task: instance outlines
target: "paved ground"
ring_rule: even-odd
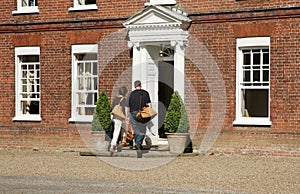
[[[18,150],[0,150],[0,193],[299,193],[300,189],[300,157],[292,157],[257,156],[241,155],[196,155],[181,157],[147,157],[140,159],[133,157],[112,157],[80,156],[79,152],[46,151]]]

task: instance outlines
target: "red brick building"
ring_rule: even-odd
[[[140,79],[144,88],[150,92],[153,103],[160,116],[155,119],[153,128],[157,138],[161,133],[161,126],[172,92],[176,90],[182,95],[188,110],[193,138],[197,139],[197,135],[209,131],[238,131],[242,130],[255,132],[264,131],[268,133],[300,133],[300,75],[299,63],[300,57],[300,2],[295,0],[235,0],[219,1],[163,0],[113,1],[79,0],[46,1],[28,0],[4,0],[0,10],[0,45],[2,74],[0,75],[1,91],[0,148],[29,148],[36,147],[47,149],[81,148],[85,146],[78,128],[91,122],[95,102],[100,91],[104,90],[111,99],[116,96],[119,87],[125,85],[131,90],[133,80]]]

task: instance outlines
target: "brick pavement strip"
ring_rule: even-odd
[[[298,193],[300,189],[300,157],[247,156],[235,155],[228,156],[212,155],[180,157],[148,158],[139,159],[130,157],[108,157],[102,158],[90,156],[80,156],[79,152],[44,151],[20,150],[0,150],[0,193],[118,193],[122,192],[129,193]],[[132,168],[139,167],[147,166],[144,169]]]

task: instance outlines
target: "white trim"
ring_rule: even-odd
[[[72,61],[72,87],[71,114],[71,118],[69,118],[69,122],[91,122],[93,118],[93,116],[91,115],[86,115],[84,116],[80,115],[76,115],[76,97],[75,92],[76,88],[76,80],[73,79],[77,76],[77,67],[75,66],[76,62],[76,59],[75,54],[86,53],[96,53],[98,56],[98,45],[96,44],[84,44],[82,45],[72,45],[72,57],[71,55]]]
[[[234,125],[252,125],[267,126],[271,126],[272,124],[272,123],[269,118],[263,118],[253,117],[249,118],[243,117],[239,119],[234,121],[233,124]]]
[[[156,5],[170,5],[174,4],[174,5],[176,4],[176,0],[150,0],[150,2],[146,2],[145,5],[145,6]]]
[[[37,6],[33,6],[35,7],[26,7],[18,8],[18,10],[16,10],[12,11],[13,16],[14,15],[21,14],[32,14],[39,13],[39,10]]]
[[[234,122],[233,121],[233,125],[262,125],[269,126],[273,123],[270,120],[270,100],[271,102],[270,95],[270,86],[265,87],[263,86],[257,88],[260,89],[267,88],[269,93],[268,94],[269,98],[268,111],[269,109],[268,116],[269,117],[244,117],[240,111],[242,104],[240,97],[241,99],[241,88],[240,83],[242,79],[241,75],[240,66],[240,62],[242,61],[243,57],[241,54],[241,48],[245,48],[250,47],[248,48],[263,47],[268,47],[269,49],[269,54],[270,52],[270,37],[250,37],[248,38],[237,38],[236,41],[236,118]],[[269,74],[270,74],[270,70],[269,69]],[[269,60],[270,63],[270,58]],[[270,57],[270,53],[269,56]]]
[[[93,10],[98,10],[98,9],[97,5],[84,5],[76,7],[71,7],[67,10],[70,11],[78,11]]]
[[[72,45],[72,54],[77,53],[75,54],[82,53],[97,53],[98,51],[98,45],[96,44],[85,44],[81,45]]]
[[[40,55],[40,47],[16,47],[15,49],[15,53],[16,59],[18,55]]]
[[[41,116],[37,115],[29,115],[31,116],[27,115],[21,115],[19,116],[15,116],[13,119],[13,121],[27,121],[36,122],[40,122],[42,120]]]
[[[40,103],[39,111],[39,115],[29,115],[21,114],[19,110],[20,110],[20,101],[19,96],[20,82],[19,78],[21,77],[21,73],[19,65],[19,57],[17,56],[26,55],[40,55],[40,47],[16,47],[15,50],[15,117],[11,120],[16,121],[41,121],[41,100],[39,101]]]
[[[237,38],[236,42],[237,44],[237,51],[238,51],[240,47],[253,47],[260,46],[258,47],[267,46],[269,47],[270,45],[270,37],[250,37],[248,38]]]

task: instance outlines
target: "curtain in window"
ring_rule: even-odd
[[[85,5],[85,0],[78,0],[78,4],[81,5]]]

